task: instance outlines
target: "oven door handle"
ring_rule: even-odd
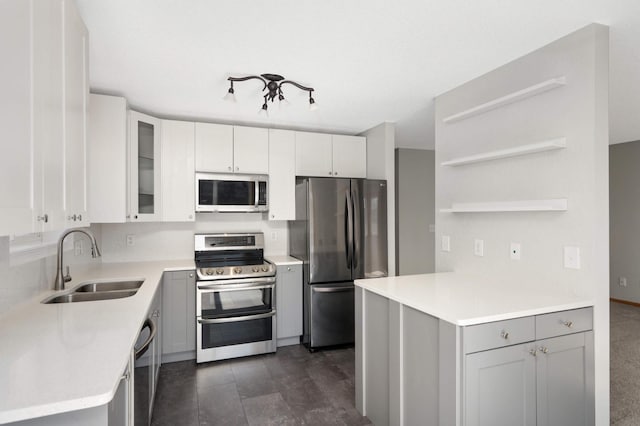
[[[275,287],[275,283],[273,282],[271,283],[258,283],[252,284],[248,283],[244,284],[220,284],[198,285],[197,288],[199,290],[214,291],[220,292],[229,291],[236,291],[258,289],[272,289]]]
[[[197,319],[198,323],[203,324],[217,324],[234,322],[254,320],[268,318],[273,316],[277,313],[275,309],[267,313],[246,316],[225,318],[213,319]]]

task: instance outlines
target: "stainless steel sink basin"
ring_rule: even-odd
[[[44,300],[42,303],[46,304],[63,303],[94,301],[116,299],[129,297],[134,295],[138,290],[121,290],[119,291],[91,292],[75,292],[57,296]]]
[[[142,285],[144,281],[138,280],[133,281],[123,281],[101,282],[91,283],[85,284],[81,286],[74,290],[75,293],[88,293],[107,292],[129,290],[138,290]]]

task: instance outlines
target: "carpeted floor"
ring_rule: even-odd
[[[611,360],[610,364],[611,384],[611,411],[610,415],[611,425],[622,426],[640,426],[640,308],[619,303],[612,302],[610,306],[610,320],[611,342],[610,352]]]

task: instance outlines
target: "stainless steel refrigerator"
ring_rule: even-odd
[[[303,342],[311,349],[354,342],[354,279],[387,276],[387,201],[386,180],[376,180],[326,178],[296,178],[296,221],[289,221],[289,250],[291,255],[303,261],[303,304],[304,326]]]

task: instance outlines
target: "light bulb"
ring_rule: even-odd
[[[236,98],[234,93],[234,89],[231,87],[223,98],[223,100],[236,103]]]
[[[309,110],[311,111],[315,111],[319,108],[318,107],[315,101],[311,96],[309,99]]]
[[[259,111],[259,115],[263,115],[269,117],[268,110],[267,106],[266,101],[262,106],[260,110]]]

